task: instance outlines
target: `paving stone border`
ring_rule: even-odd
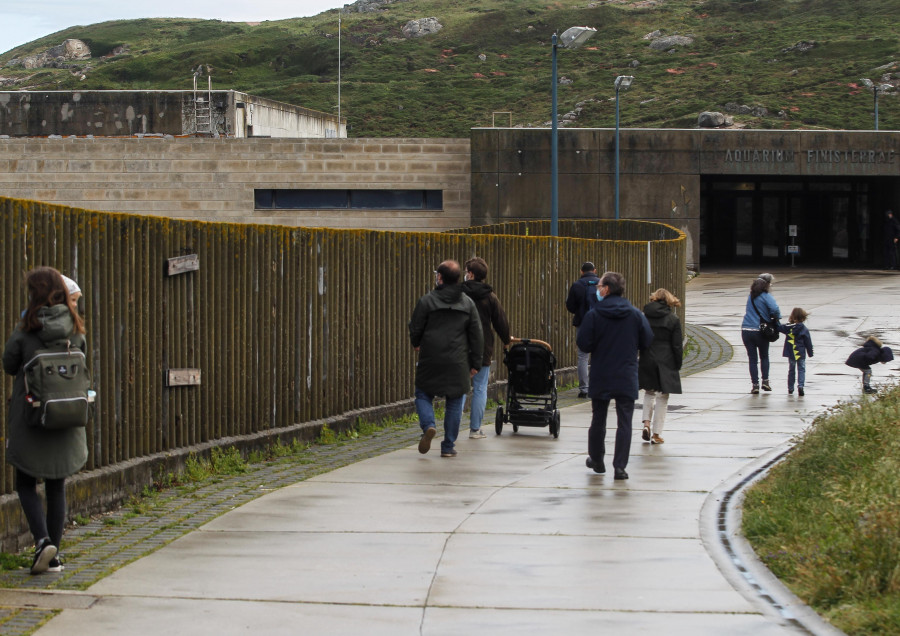
[[[56,605],[45,592],[83,590],[115,570],[160,548],[218,516],[269,492],[335,469],[412,445],[417,441],[421,433],[417,423],[413,424],[392,426],[358,438],[327,445],[313,445],[301,454],[251,466],[247,473],[213,478],[196,486],[172,488],[158,493],[154,500],[138,507],[126,506],[83,525],[67,529],[63,546],[64,572],[31,576],[27,569],[0,571],[0,633],[9,636],[28,635],[68,604],[61,594]],[[681,374],[687,376],[731,361],[733,348],[716,333],[706,328],[688,324],[684,330],[694,344],[684,361]],[[574,389],[559,392],[557,405],[561,408],[581,403]],[[24,607],[22,591],[42,592],[41,608]],[[17,593],[4,595],[4,588]]]

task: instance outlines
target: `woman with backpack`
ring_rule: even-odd
[[[45,427],[42,409],[34,406],[35,398],[26,391],[25,368],[39,350],[56,347],[62,342],[81,359],[85,350],[84,325],[60,273],[51,267],[38,267],[28,272],[25,277],[28,305],[19,323],[7,342],[2,355],[3,368],[6,373],[15,376],[8,414],[7,444],[6,459],[15,469],[15,488],[35,543],[35,551],[31,574],[63,570],[58,554],[66,519],[65,478],[79,471],[86,463],[88,452],[84,425],[53,429]],[[38,479],[44,480],[47,505],[46,514],[37,489]]]

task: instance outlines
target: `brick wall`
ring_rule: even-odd
[[[470,142],[466,139],[348,139],[118,138],[0,138],[0,196],[35,200],[97,210],[200,220],[318,227],[416,231],[440,231],[470,225]],[[443,210],[378,210],[254,211],[254,188],[303,188],[443,190]]]

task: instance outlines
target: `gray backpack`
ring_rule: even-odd
[[[33,424],[48,429],[58,429],[86,426],[90,415],[89,392],[91,381],[84,354],[78,347],[72,346],[70,340],[60,340],[48,343],[45,348],[37,350],[35,354],[24,366],[24,376],[27,402],[36,410],[31,420]]]

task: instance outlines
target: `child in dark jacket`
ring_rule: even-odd
[[[809,330],[804,323],[809,313],[801,308],[794,308],[790,315],[788,324],[778,326],[779,330],[786,335],[782,356],[788,358],[789,363],[788,384],[788,393],[793,394],[795,382],[795,376],[799,396],[804,396],[806,357],[813,357],[813,347]]]
[[[875,393],[878,391],[872,387],[870,383],[872,374],[871,365],[878,362],[886,363],[894,359],[892,351],[889,347],[884,346],[880,340],[874,336],[869,336],[861,347],[852,352],[845,363],[848,366],[862,370],[863,391],[866,393]]]

